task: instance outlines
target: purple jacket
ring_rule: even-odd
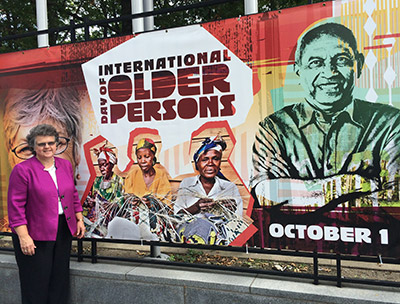
[[[8,207],[9,225],[12,229],[21,225],[27,225],[28,231],[33,240],[42,241],[55,241],[58,227],[58,192],[71,234],[75,234],[77,229],[77,225],[75,213],[82,211],[82,208],[77,191],[74,184],[73,172],[72,167],[69,161],[55,157],[55,161],[57,181],[59,193],[49,173],[43,169],[45,168],[35,156],[25,161],[16,165],[13,169],[10,176],[8,194]]]

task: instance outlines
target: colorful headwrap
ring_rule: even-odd
[[[155,156],[156,152],[157,152],[157,148],[153,140],[148,138],[143,138],[141,139],[140,139],[136,147],[136,153],[139,149],[144,148],[146,148],[153,152],[154,156],[153,162],[153,166],[155,164],[157,160]]]
[[[148,138],[144,138],[140,139],[136,147],[136,153],[139,149],[143,148],[147,148],[151,150],[155,155],[157,150],[157,149],[155,144],[153,140]]]
[[[193,158],[196,165],[196,170],[197,168],[197,163],[201,155],[211,149],[216,150],[221,152],[225,150],[226,148],[226,142],[219,136],[217,136],[212,139],[208,137],[203,141],[201,146],[200,147],[195,153]]]
[[[117,159],[115,154],[112,150],[111,148],[105,147],[105,145],[97,149],[95,149],[95,152],[97,156],[97,159],[103,159],[115,165],[117,163]]]

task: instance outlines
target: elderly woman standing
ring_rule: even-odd
[[[54,156],[56,151],[59,135],[54,126],[43,124],[32,128],[27,136],[28,145],[34,152],[35,156],[15,166],[10,176],[8,195],[8,204],[9,224],[13,232],[13,243],[20,276],[22,303],[67,303],[69,288],[69,263],[72,235],[76,234],[79,239],[84,235],[84,228],[81,204],[74,184],[73,169],[69,161]]]

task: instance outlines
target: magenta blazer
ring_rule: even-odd
[[[77,224],[75,213],[83,211],[77,191],[74,184],[74,177],[72,167],[69,161],[55,157],[56,174],[59,191],[57,189],[49,173],[43,169],[45,168],[36,157],[33,157],[16,165],[12,170],[9,181],[8,198],[8,209],[9,225],[14,233],[16,231],[12,228],[27,224],[28,231],[33,240],[42,241],[55,241],[58,227],[58,195],[60,195],[61,202],[68,225],[72,235],[76,234]]]

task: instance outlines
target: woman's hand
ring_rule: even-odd
[[[138,197],[134,195],[129,195],[129,197],[125,200],[129,205],[130,208],[137,207],[141,201],[142,200]]]
[[[81,212],[77,213],[76,212],[77,226],[77,230],[76,235],[79,239],[84,237],[85,229],[83,218],[83,216]]]
[[[82,221],[78,221],[77,224],[77,232],[76,234],[78,239],[83,238],[85,231],[85,227],[83,222]]]
[[[197,203],[199,207],[200,211],[204,212],[212,208],[216,203],[215,201],[209,198],[201,198]]]
[[[141,201],[145,204],[146,204],[146,205],[149,209],[151,207],[151,203],[149,199],[146,197],[142,197]]]
[[[21,250],[23,253],[23,254],[31,256],[35,254],[35,249],[36,247],[33,240],[28,233],[27,235],[26,235],[19,237],[20,244]]]
[[[36,247],[33,240],[30,236],[28,232],[27,227],[26,225],[22,225],[14,228],[18,236],[21,250],[24,255],[29,255],[31,256],[35,254],[35,249]]]
[[[226,199],[218,201],[219,203],[229,210],[233,212],[235,212],[237,208],[237,205],[235,200],[233,199]]]
[[[177,213],[186,213],[186,212],[194,215],[203,211],[206,211],[214,206],[215,204],[214,200],[213,200],[209,198],[201,198],[194,204],[187,208],[183,209],[182,209]]]

